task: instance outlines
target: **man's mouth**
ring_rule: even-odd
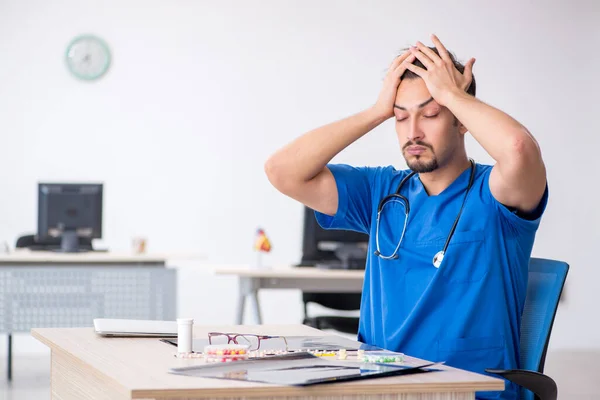
[[[409,154],[414,155],[419,155],[425,152],[427,149],[426,147],[415,145],[411,145],[406,148],[406,152]]]

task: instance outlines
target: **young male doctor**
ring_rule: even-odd
[[[529,260],[534,240],[548,197],[545,166],[537,142],[528,130],[511,116],[475,98],[475,82],[472,71],[475,58],[463,65],[456,61],[436,36],[432,34],[433,48],[418,42],[392,62],[376,103],[364,111],[308,132],[273,154],[265,164],[268,179],[279,191],[315,210],[318,222],[326,229],[345,229],[368,233],[370,237],[357,340],[431,361],[445,361],[449,365],[481,373],[487,368],[510,369],[519,367],[519,330],[526,292]],[[329,163],[334,156],[383,122],[393,117],[401,151],[410,170],[398,170],[391,166],[361,167]],[[493,166],[473,162],[466,154],[464,138],[468,131],[496,162]],[[518,399],[518,387],[508,381],[504,392],[479,392],[476,397],[483,399]]]

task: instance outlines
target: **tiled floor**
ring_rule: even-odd
[[[0,357],[0,399],[5,400],[35,400],[50,399],[50,355],[41,355],[37,356],[31,355],[25,355],[21,356],[15,356],[13,360],[13,379],[11,383],[7,382],[6,357]]]
[[[592,352],[578,351],[576,352],[554,352],[549,354],[545,372],[556,380],[559,387],[559,399],[578,400],[588,400],[600,398],[600,375],[596,361],[600,356],[600,352]],[[50,381],[49,377],[50,365],[50,357],[46,355],[39,356],[27,355],[14,357],[13,376],[13,381],[9,384],[6,379],[6,361],[4,357],[0,358],[0,400],[31,400],[50,399]]]

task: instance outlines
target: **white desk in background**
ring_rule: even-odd
[[[173,321],[176,317],[176,270],[167,266],[167,260],[172,257],[161,255],[101,252],[63,253],[19,249],[11,253],[0,254],[0,333],[8,333],[8,380],[12,379],[12,333],[30,332],[32,328],[92,327],[94,318],[156,319]]]
[[[262,320],[258,296],[259,289],[297,289],[308,292],[335,293],[361,293],[365,270],[348,270],[320,269],[312,267],[297,267],[288,266],[284,267],[262,268],[240,267],[221,267],[216,269],[216,275],[233,275],[239,278],[239,297],[235,324],[242,325],[244,318],[245,299],[250,298],[254,306],[255,320],[258,324],[262,324]]]

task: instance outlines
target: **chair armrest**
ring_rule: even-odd
[[[542,400],[557,400],[557,386],[554,380],[548,376],[539,372],[524,370],[507,370],[485,369],[485,372],[501,376],[506,379],[532,392]]]

